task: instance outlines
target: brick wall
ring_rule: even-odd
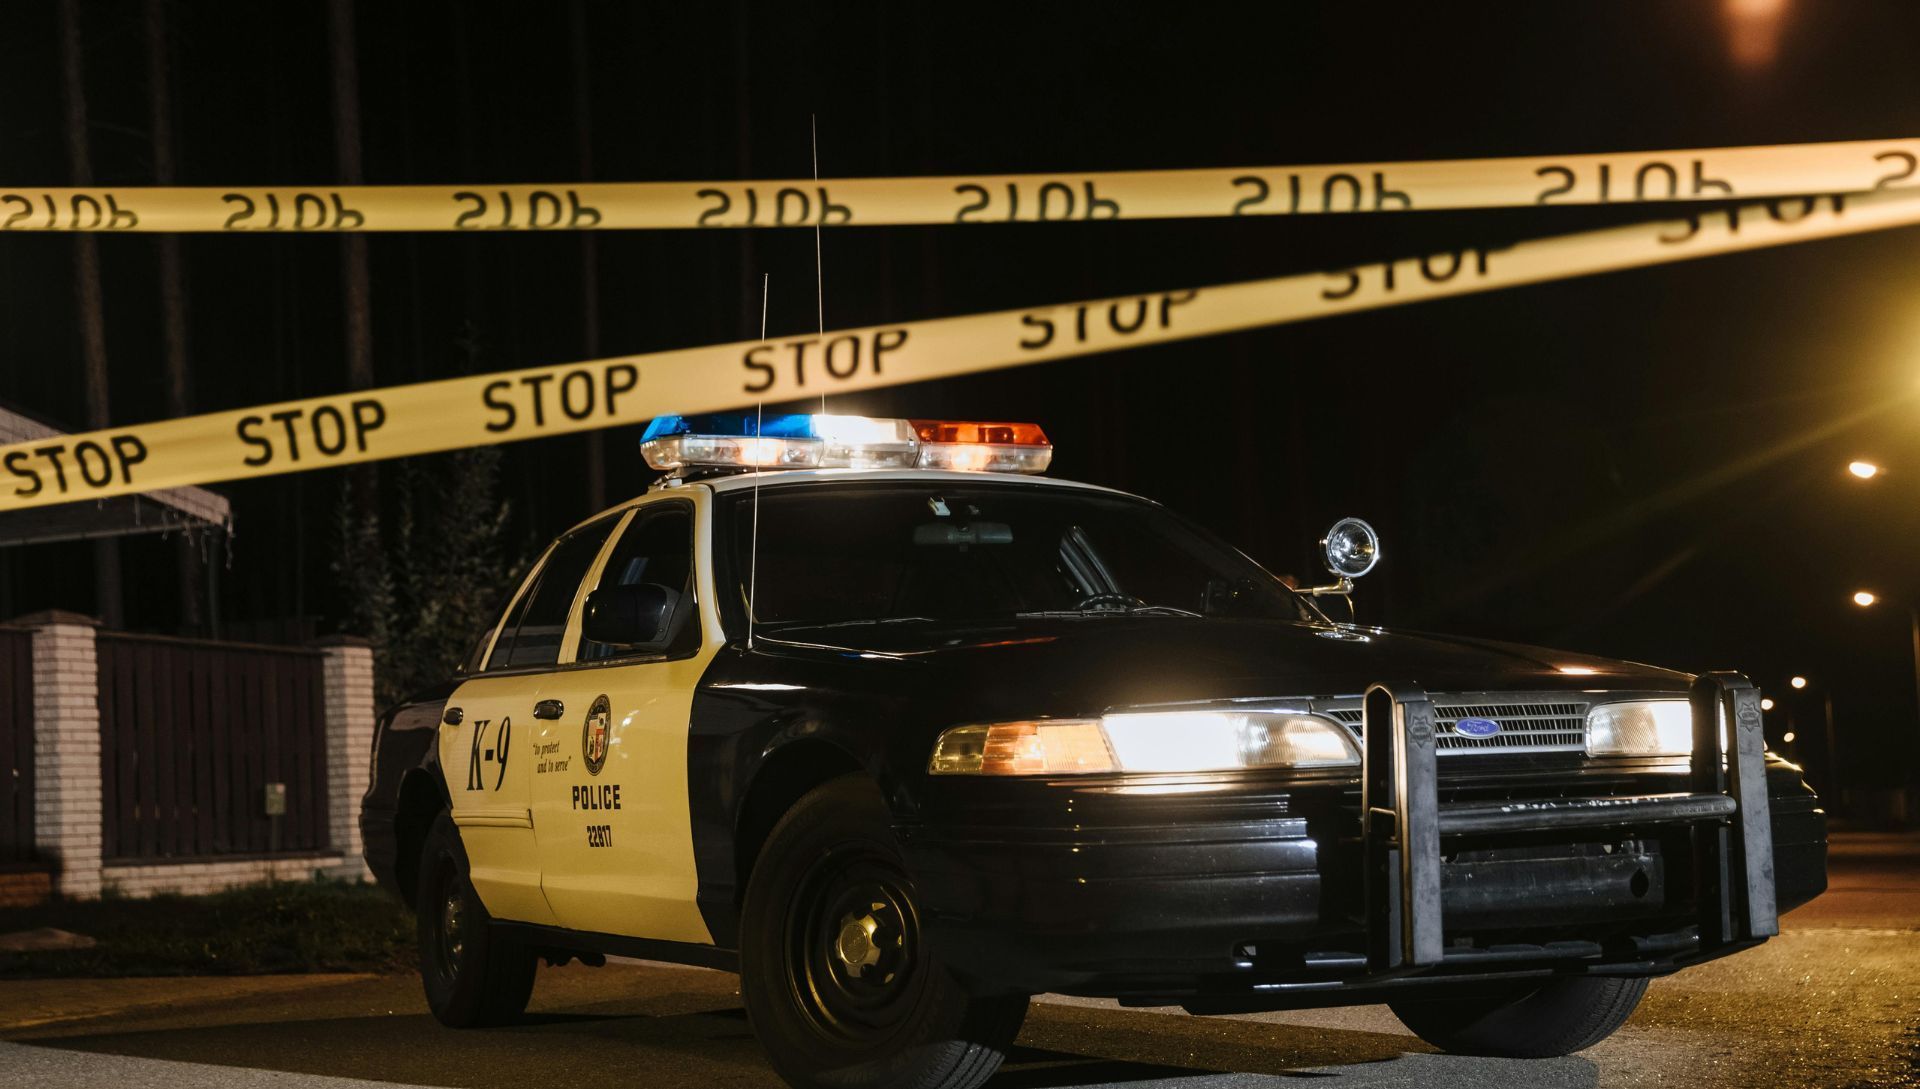
[[[335,875],[342,867],[344,859],[339,854],[309,857],[232,860],[184,863],[142,864],[109,863],[101,872],[103,886],[120,895],[143,897],[165,892],[188,894],[206,893],[267,880],[310,880],[319,875]]]
[[[75,614],[54,612],[24,618],[21,625],[33,628],[35,802],[36,845],[41,855],[55,865],[54,890],[68,897],[92,897],[100,892],[102,803],[101,746],[95,642],[96,621]]]
[[[364,641],[338,637],[318,644],[325,657],[322,676],[327,766],[327,826],[331,851],[303,856],[103,864],[102,721],[98,670],[97,621],[75,614],[50,611],[13,622],[33,630],[35,845],[39,855],[53,865],[53,891],[70,898],[96,897],[107,886],[124,895],[141,896],[163,891],[198,893],[269,879],[306,880],[318,874],[351,880],[367,879],[358,819],[360,799],[368,787],[374,722],[373,655]]]
[[[323,682],[331,845],[342,855],[333,875],[358,880],[368,877],[358,819],[360,802],[369,785],[375,721],[373,655],[366,642],[348,637],[335,637],[318,643],[324,651]]]

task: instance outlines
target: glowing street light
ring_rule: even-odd
[[[1908,614],[1911,646],[1913,651],[1913,662],[1916,702],[1920,705],[1920,602],[1910,596],[1903,600],[1896,599],[1895,607],[1904,606]],[[1856,605],[1864,608],[1874,606],[1880,599],[1874,592],[1866,590],[1858,590],[1851,597]]]
[[[1764,712],[1773,710],[1775,703],[1773,699],[1764,696],[1761,701],[1761,708]]]
[[[1881,472],[1881,468],[1874,463],[1861,460],[1855,460],[1848,464],[1848,471],[1854,476],[1860,479],[1872,479]]]
[[[1794,675],[1789,681],[1790,686],[1795,689],[1805,689],[1809,683],[1806,677],[1798,675]]]
[[[1782,735],[1782,739],[1783,743],[1790,744],[1795,741],[1796,735],[1794,731],[1788,731]]]

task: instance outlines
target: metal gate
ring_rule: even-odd
[[[0,628],[0,865],[25,862],[35,859],[34,782],[34,699],[31,630]]]
[[[98,640],[102,731],[103,855],[106,860],[144,860],[320,851],[329,846],[321,652],[311,650],[102,632]],[[269,784],[284,784],[284,816],[268,817],[264,798]]]

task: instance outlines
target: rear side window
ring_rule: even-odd
[[[562,538],[552,549],[531,586],[507,620],[487,665],[488,671],[555,664],[576,592],[619,517],[613,514]]]

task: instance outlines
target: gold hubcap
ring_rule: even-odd
[[[842,920],[835,951],[841,962],[852,975],[859,976],[878,963],[881,957],[881,950],[874,937],[880,925],[872,913],[857,916],[849,915]]]

